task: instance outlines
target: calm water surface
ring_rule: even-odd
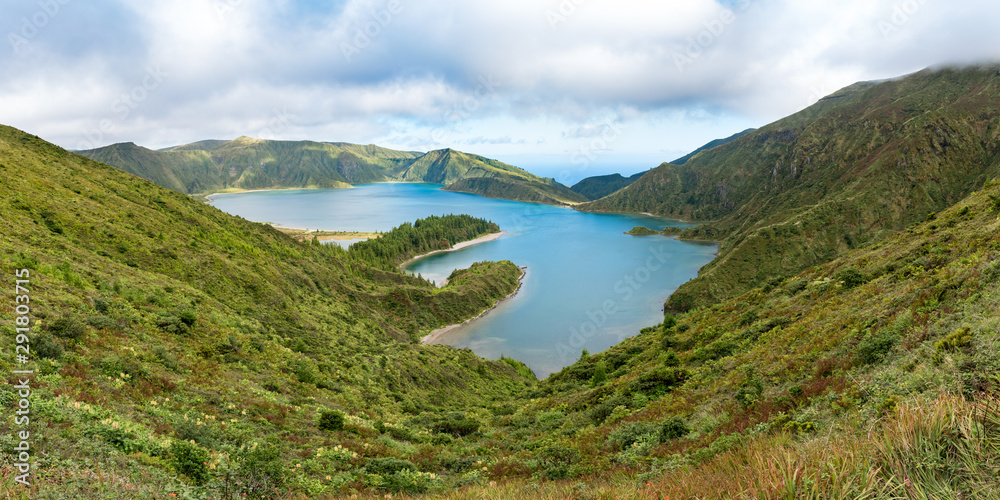
[[[428,215],[467,214],[495,221],[507,234],[503,238],[456,251],[434,255],[411,264],[407,270],[439,283],[455,269],[468,267],[476,261],[506,259],[528,268],[520,293],[483,317],[451,333],[441,341],[457,347],[468,347],[481,356],[496,359],[502,354],[525,361],[541,378],[577,360],[583,348],[597,353],[662,320],[662,303],[680,284],[696,276],[698,269],[713,258],[718,246],[711,244],[684,242],[661,236],[634,237],[622,233],[640,224],[658,230],[668,226],[690,226],[670,219],[636,215],[582,213],[567,208],[490,199],[474,195],[441,191],[436,184],[368,184],[349,189],[266,191],[214,196],[213,204],[226,212],[256,221],[277,223],[288,227],[351,231],[383,231]]]

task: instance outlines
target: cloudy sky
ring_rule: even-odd
[[[7,43],[0,48],[0,120],[73,150],[129,141],[152,148],[245,135],[271,139],[342,141],[421,151],[448,147],[496,158],[569,183],[591,174],[641,171],[682,155],[708,141],[779,119],[855,81],[894,77],[936,65],[1000,60],[1000,3],[993,0],[571,0],[328,0],[0,0],[0,29]]]

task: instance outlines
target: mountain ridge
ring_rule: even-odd
[[[562,191],[554,180],[537,176],[525,170],[492,159],[447,148],[425,153],[393,150],[373,145],[361,145],[339,142],[295,141],[273,141],[242,136],[230,141],[206,140],[156,151],[127,142],[77,153],[111,165],[179,192],[194,195],[245,190],[297,188],[345,188],[354,184],[378,182],[427,182],[448,185],[460,180],[477,177],[500,179],[516,183],[519,189],[504,191],[508,199],[558,204],[586,201],[580,197],[562,192],[560,196],[553,196],[552,191]],[[475,188],[469,187],[463,191],[478,194]]]
[[[789,275],[829,260],[855,246],[880,239],[958,201],[990,177],[1000,176],[1000,105],[1000,72],[998,66],[928,70],[880,83],[860,82],[838,91],[806,109],[692,157],[685,165],[662,164],[629,186],[602,199],[576,207],[584,211],[645,212],[706,223],[685,231],[681,237],[721,241],[719,257],[704,267],[696,279],[682,286],[667,302],[668,308],[679,310],[711,304],[743,292],[770,279]]]

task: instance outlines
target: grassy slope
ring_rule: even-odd
[[[556,205],[570,205],[585,202],[586,198],[557,183],[545,183],[533,181],[527,181],[505,178],[478,177],[459,180],[445,187],[444,190],[477,194],[487,197]]]
[[[521,480],[506,481],[496,487],[476,487],[444,497],[549,498],[1000,498],[1000,377],[1000,321],[995,314],[1000,302],[1000,183],[995,182],[932,220],[800,274],[647,330],[604,352],[586,357],[547,379],[531,392],[532,403],[495,419],[508,450],[489,470],[520,471]],[[537,485],[545,475],[566,480]]]
[[[708,304],[739,294],[772,278],[794,274],[807,267],[830,260],[846,250],[886,236],[960,200],[987,178],[1000,174],[1000,76],[997,68],[925,71],[896,81],[851,86],[803,111],[713,149],[701,153],[682,166],[664,164],[621,191],[582,208],[597,211],[645,211],[682,218],[714,221],[685,233],[685,237],[722,240],[719,257],[704,268],[697,279],[679,288],[667,305],[682,310],[693,305]]]
[[[343,463],[317,458],[306,472],[294,470],[301,457],[339,442],[358,451],[360,458],[346,464],[363,464],[366,457],[398,454],[383,445],[361,446],[376,421],[395,422],[410,413],[462,410],[473,416],[483,404],[511,399],[530,383],[521,364],[481,360],[470,352],[413,343],[423,332],[476,315],[516,288],[520,269],[508,262],[480,263],[444,289],[405,275],[374,270],[350,260],[338,247],[299,243],[267,226],[248,222],[118,170],[71,153],[9,127],[0,127],[0,231],[0,261],[12,284],[14,268],[31,269],[32,347],[47,358],[37,361],[42,374],[34,385],[35,434],[48,479],[42,482],[52,492],[75,492],[75,498],[133,496],[156,498],[184,489],[165,442],[194,439],[200,449],[210,450],[212,464],[238,472],[254,459],[239,449],[255,442],[269,453],[286,488],[323,491],[322,478],[345,471]],[[348,432],[318,431],[317,411],[330,407],[350,415]],[[2,349],[13,351],[14,333],[10,322],[2,326]],[[95,481],[73,482],[101,470],[101,494]],[[12,299],[2,304],[3,317],[13,318]],[[0,394],[7,405],[15,394],[7,384]],[[0,432],[7,440],[15,432],[9,419]],[[2,358],[2,369],[14,369],[10,357]],[[124,488],[129,482],[144,489],[139,494]],[[5,489],[13,483],[5,470]]]
[[[730,142],[749,133],[754,131],[756,129],[750,128],[735,134],[726,138],[718,139],[711,141],[685,156],[669,162],[674,165],[682,165],[695,156],[703,151],[717,147]]]

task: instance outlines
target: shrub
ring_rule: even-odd
[[[688,374],[686,370],[675,368],[660,367],[649,372],[641,376],[635,384],[635,390],[642,392],[654,394],[664,393],[687,380]]]
[[[862,341],[858,344],[857,351],[858,361],[863,364],[875,364],[882,361],[897,343],[898,338],[889,331],[874,335],[869,332]]]
[[[189,325],[182,321],[179,317],[173,316],[162,316],[157,321],[157,326],[165,332],[174,334],[187,335],[190,331]]]
[[[680,365],[680,360],[674,351],[669,351],[662,356],[662,362],[664,366],[669,367],[675,367]]]
[[[541,464],[547,468],[562,466],[569,466],[579,462],[581,454],[579,450],[556,444],[552,444],[541,449],[535,454],[535,458]]]
[[[809,283],[808,279],[801,279],[792,282],[786,289],[787,295],[793,296],[805,289]]]
[[[431,489],[435,482],[433,474],[428,474],[417,471],[404,470],[385,477],[381,488],[388,491],[410,494],[420,494],[427,493]]]
[[[246,494],[243,498],[256,498],[261,499],[278,498],[279,490],[285,483],[285,472],[280,453],[276,446],[266,445],[254,445],[247,448],[238,456],[237,481],[237,492],[241,491]]]
[[[76,339],[80,338],[85,332],[85,326],[74,316],[67,315],[56,319],[50,324],[48,324],[46,330],[54,336],[63,338]]]
[[[608,441],[616,445],[619,450],[624,450],[634,443],[644,439],[654,438],[658,440],[661,433],[661,427],[652,422],[639,421],[637,422],[629,422],[614,430],[608,435]]]
[[[858,270],[854,268],[844,268],[833,275],[834,279],[842,282],[845,289],[851,289],[864,284],[867,280],[865,276]]]
[[[107,316],[103,315],[96,315],[88,317],[86,321],[89,325],[98,330],[107,329],[112,329],[118,326],[116,322],[111,318]]]
[[[935,349],[938,351],[952,351],[967,346],[971,342],[972,336],[968,327],[964,327],[957,330],[935,343]]]
[[[693,359],[702,361],[722,358],[731,354],[738,349],[738,345],[735,341],[729,340],[720,340],[701,348],[697,348],[694,352]]]
[[[690,430],[685,421],[677,415],[666,420],[660,425],[659,438],[660,442],[666,442],[671,440],[680,438],[688,434]]]
[[[62,358],[64,352],[62,346],[50,335],[43,334],[35,337],[31,345],[31,349],[39,358],[46,359],[51,359],[58,360]]]
[[[753,377],[744,382],[737,391],[734,396],[734,399],[744,407],[748,407],[759,401],[763,393],[763,385],[759,378]]]
[[[599,361],[595,364],[593,375],[591,379],[591,383],[596,386],[604,383],[607,379],[606,366],[603,360]]]
[[[194,325],[197,319],[196,315],[193,311],[189,310],[184,310],[177,315],[181,322],[190,327]]]
[[[438,433],[433,436],[430,442],[435,445],[449,445],[455,440],[451,435]]]
[[[676,326],[677,322],[676,318],[670,314],[666,314],[664,318],[663,327],[664,331],[668,330]]]
[[[363,469],[366,474],[377,474],[383,476],[387,476],[402,471],[416,471],[417,467],[411,462],[404,460],[393,458],[371,458],[366,463]]]
[[[313,384],[316,382],[316,375],[312,368],[306,360],[299,360],[294,366],[294,372],[298,381],[302,383]]]
[[[612,413],[617,406],[626,406],[629,404],[629,400],[623,395],[616,394],[616,395],[607,398],[590,410],[590,417],[598,425],[604,422]]]
[[[170,460],[176,472],[187,477],[196,484],[204,484],[209,478],[209,468],[207,464],[209,457],[209,452],[187,441],[180,440],[176,440],[172,442],[170,450]]]
[[[438,433],[450,434],[456,437],[466,436],[474,433],[478,431],[480,427],[480,423],[476,420],[467,418],[463,413],[452,413],[433,425],[433,430]]]
[[[338,431],[343,430],[345,420],[343,414],[337,411],[327,410],[323,410],[320,414],[318,424],[319,430]]]

